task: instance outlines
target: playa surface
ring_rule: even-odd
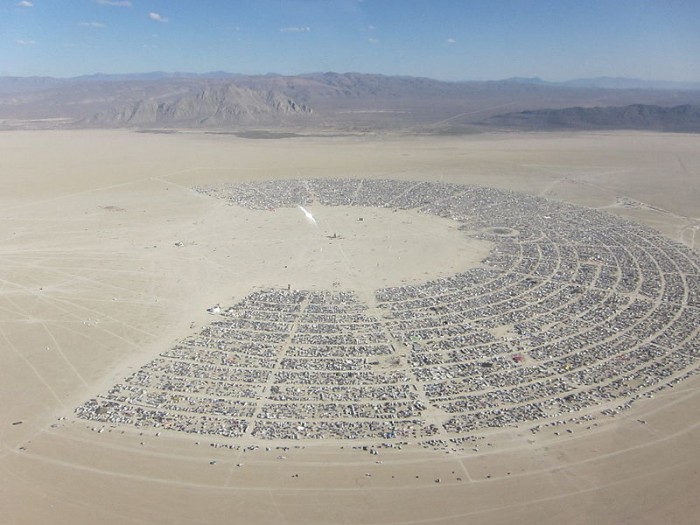
[[[310,207],[318,226],[311,226],[301,210],[242,210],[192,190],[194,186],[284,178],[356,178],[451,182],[514,190],[599,209],[650,227],[698,251],[700,243],[700,135],[639,133],[501,134],[454,137],[400,136],[256,139],[200,133],[152,134],[117,131],[20,131],[0,134],[0,236],[2,240],[0,304],[0,445],[0,503],[4,523],[392,523],[577,523],[694,523],[699,509],[695,490],[700,480],[700,401],[697,375],[596,425],[554,428],[533,435],[523,427],[485,437],[477,451],[468,446],[445,450],[411,444],[368,452],[353,442],[265,443],[250,437],[239,441],[116,426],[107,428],[76,418],[72,410],[211,320],[206,308],[236,303],[255,290],[268,286],[328,289],[337,284],[367,298],[376,287],[423,281],[474,267],[489,249],[488,243],[464,240],[446,220],[406,211]],[[345,236],[342,250],[330,237]]]

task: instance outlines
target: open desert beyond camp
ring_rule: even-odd
[[[505,133],[457,136],[370,134],[253,139],[204,132],[62,131],[0,131],[0,398],[4,399],[0,419],[0,522],[9,524],[146,523],[692,523],[697,522],[699,470],[698,330],[697,301],[700,213],[700,135],[639,132]],[[419,321],[402,319],[395,300],[426,311],[420,322],[442,316],[467,334],[485,333],[478,345],[486,350],[531,338],[528,321],[501,326],[457,322],[447,303],[421,304],[439,297],[435,286],[455,286],[455,275],[466,275],[488,295],[511,286],[484,274],[515,262],[524,285],[547,291],[537,318],[565,291],[558,285],[573,260],[581,274],[566,276],[567,305],[589,296],[600,308],[580,314],[583,345],[600,336],[596,349],[625,348],[620,356],[603,358],[593,348],[582,375],[619,369],[618,401],[598,407],[596,398],[573,406],[572,416],[534,418],[469,430],[449,389],[455,386],[449,348],[425,353],[437,340],[421,339]],[[570,213],[572,233],[579,218],[602,226],[573,249],[519,230],[467,220],[469,199],[506,218],[505,201],[533,212],[532,225],[548,233],[549,209]],[[485,375],[535,369],[532,347],[515,348],[474,361]],[[240,328],[226,334],[242,349],[226,367],[212,364],[224,351],[196,346],[234,317]],[[237,394],[216,392],[216,380],[182,370],[236,374]],[[334,337],[340,342],[328,346],[340,354],[322,359],[310,354],[314,337]],[[640,241],[597,251],[596,236],[620,236],[625,231]],[[622,335],[596,336],[594,318],[619,318]],[[611,257],[630,262],[648,288],[623,280]],[[579,364],[563,365],[547,388],[564,389]],[[245,423],[216,433],[223,404]],[[322,410],[332,405],[346,407],[343,426],[332,426]],[[261,332],[279,339],[285,359],[267,353]],[[641,360],[668,367],[668,375],[654,383]],[[317,359],[304,387],[292,365]],[[344,381],[331,388],[320,379],[341,364]],[[540,382],[517,378],[517,395],[545,395],[527,389]],[[261,326],[248,327],[256,307],[268,316]],[[619,291],[614,297],[599,294],[607,277]],[[488,404],[500,389],[467,396]],[[152,425],[151,409],[173,414]],[[352,342],[341,341],[352,321],[357,323]],[[649,330],[638,346],[626,346],[639,332]],[[181,383],[184,376],[203,389],[197,393]],[[382,187],[391,205],[375,201]],[[446,390],[433,396],[427,385],[439,385]],[[357,404],[334,397],[355,394]],[[316,198],[294,199],[305,190]],[[529,402],[515,402],[514,415]]]

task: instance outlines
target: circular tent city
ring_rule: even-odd
[[[265,263],[257,286],[241,299],[212,308],[213,322],[168,348],[129,376],[75,409],[79,417],[100,422],[168,431],[270,441],[347,439],[459,443],[502,428],[515,427],[536,431],[564,421],[582,422],[613,415],[697,372],[700,347],[700,256],[650,229],[595,210],[503,190],[434,182],[317,179],[268,181],[196,188],[207,198],[228,200],[231,213],[276,214],[265,222],[276,228],[303,227],[301,237],[289,236],[288,244],[304,257],[288,261],[305,267],[304,277],[285,284],[283,272],[265,278]],[[324,226],[323,216],[332,217],[333,231]],[[429,235],[411,237],[416,225]]]

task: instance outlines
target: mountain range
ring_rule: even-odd
[[[251,76],[222,72],[200,74],[151,72],[142,74],[94,75],[71,78],[33,77],[0,77],[0,128],[191,128],[221,130],[270,129],[363,132],[399,131],[421,133],[464,133],[500,129],[622,129],[696,130],[694,107],[700,106],[700,84],[661,82],[608,78],[550,82],[535,78],[514,78],[497,81],[447,82],[426,78],[354,73],[318,73],[290,76],[272,74]],[[680,106],[687,109],[669,111]]]

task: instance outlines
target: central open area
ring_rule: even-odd
[[[493,243],[468,237],[455,221],[411,210],[346,206],[327,207],[317,203],[304,207],[304,211],[297,206],[260,211],[243,209],[237,206],[224,206],[189,236],[192,241],[212,247],[210,258],[228,266],[233,275],[239,275],[255,286],[315,290],[352,290],[371,303],[375,290],[383,287],[422,282],[439,277],[443,277],[478,266],[489,254]]]

